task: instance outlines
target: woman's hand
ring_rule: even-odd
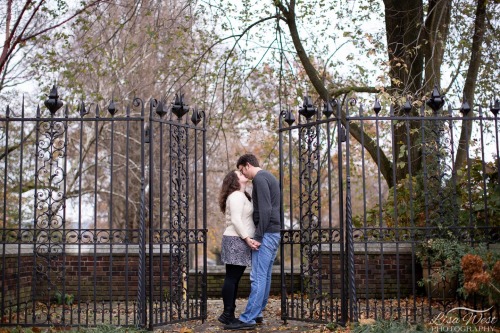
[[[253,250],[258,250],[259,247],[261,243],[257,241],[252,239],[249,237],[248,237],[244,239],[248,246]]]

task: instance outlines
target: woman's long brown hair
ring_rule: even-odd
[[[231,171],[224,177],[219,196],[219,207],[224,214],[226,211],[226,201],[228,196],[235,191],[240,190],[240,185],[238,176],[235,170]],[[251,201],[250,195],[246,192],[244,192],[247,198]]]

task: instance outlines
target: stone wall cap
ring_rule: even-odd
[[[394,253],[411,253],[415,246],[415,244],[409,243],[354,243],[354,254],[378,254],[382,253],[387,254]],[[334,243],[332,244],[322,244],[321,249],[323,253],[340,253],[340,243]]]
[[[100,255],[106,255],[112,253],[116,255],[124,255],[126,254],[139,255],[139,244],[64,244],[57,244],[53,243],[50,244],[53,254],[62,253],[63,249],[66,255],[72,255],[76,256],[80,254],[83,255],[93,254]],[[6,256],[29,255],[34,254],[35,246],[42,246],[45,244],[5,244],[0,247],[0,254]],[[154,244],[152,249],[153,251],[153,255],[168,254],[170,253],[170,245],[166,245]],[[150,252],[150,245],[145,245],[145,251],[146,257]]]

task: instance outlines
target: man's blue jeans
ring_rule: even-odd
[[[252,263],[250,275],[251,289],[247,305],[245,310],[240,316],[239,318],[242,322],[255,324],[255,318],[262,316],[262,312],[267,304],[271,286],[272,268],[280,243],[280,233],[265,233],[261,244],[258,251],[252,251]]]

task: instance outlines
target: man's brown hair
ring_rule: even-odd
[[[255,155],[250,153],[248,153],[239,157],[238,162],[237,160],[236,167],[238,168],[241,166],[246,166],[248,162],[252,166],[256,167],[260,167],[259,162]]]

